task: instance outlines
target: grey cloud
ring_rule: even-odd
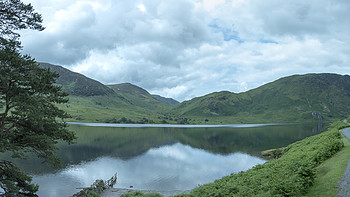
[[[55,26],[48,24],[47,31],[34,33],[41,39],[34,41],[35,37],[23,37],[23,41],[25,52],[30,51],[32,55],[41,61],[45,61],[49,60],[53,63],[69,65],[78,63],[86,58],[91,50],[110,50],[116,47],[135,45],[139,46],[146,45],[155,47],[146,49],[144,58],[149,58],[150,61],[165,65],[174,64],[177,55],[184,49],[193,47],[197,47],[204,41],[209,39],[205,22],[203,22],[201,17],[195,14],[193,6],[190,2],[183,0],[174,4],[170,1],[155,1],[145,2],[146,13],[139,12],[134,1],[109,1],[108,8],[101,10],[94,8],[87,1],[83,3],[73,1],[71,5],[65,9],[57,11],[55,21]]]
[[[180,100],[188,99],[215,91],[226,90],[237,92],[252,88],[288,75],[312,72],[327,72],[350,73],[350,59],[348,55],[350,50],[350,22],[349,17],[350,1],[344,0],[333,1],[327,0],[287,0],[282,2],[278,0],[228,0],[224,1],[210,0],[180,0],[175,2],[171,0],[153,0],[141,1],[85,0],[79,1],[33,0],[34,7],[38,6],[38,11],[42,10],[47,29],[42,32],[24,32],[22,38],[25,52],[30,54],[38,60],[63,65],[105,83],[116,83],[129,82],[140,86],[152,92]],[[143,3],[144,10],[138,9],[139,3]]]
[[[261,20],[263,25],[264,31],[273,34],[283,36],[298,36],[302,37],[311,35],[311,36],[328,34],[338,30],[339,26],[333,24],[342,23],[340,24],[349,23],[346,17],[340,17],[348,14],[350,4],[349,1],[342,1],[314,0],[307,1],[299,0],[290,0],[282,2],[275,0],[270,0],[268,1],[255,1],[253,5],[253,12],[257,19]]]

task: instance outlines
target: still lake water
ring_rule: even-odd
[[[18,164],[24,169],[30,172],[33,177],[33,182],[39,184],[39,196],[48,196],[53,197],[70,196],[80,190],[76,188],[88,187],[97,179],[107,180],[116,173],[118,178],[117,183],[114,187],[125,188],[132,186],[136,189],[157,190],[187,190],[230,174],[246,170],[256,165],[266,162],[260,155],[260,151],[285,146],[296,141],[321,132],[324,125],[319,124],[261,124],[239,125],[194,126],[162,125],[124,125],[102,124],[88,124],[84,125],[76,124],[70,125],[70,129],[76,131],[78,138],[77,143],[73,145],[59,144],[60,149],[57,153],[63,162],[63,168],[55,169],[36,160],[31,160]]]

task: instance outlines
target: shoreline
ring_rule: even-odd
[[[292,125],[303,124],[325,124],[330,122],[317,122],[295,123],[259,123],[253,124],[255,123],[239,124],[133,124],[111,123],[105,123],[83,122],[65,122],[69,125],[79,125],[83,126],[100,127],[106,127],[127,128],[154,128],[158,127],[165,128],[250,128],[268,126]]]
[[[132,192],[140,192],[144,194],[148,194],[153,193],[161,194],[162,196],[167,197],[181,194],[186,193],[188,193],[192,190],[176,190],[170,191],[152,190],[142,190],[121,188],[110,188],[105,190],[101,193],[101,197],[119,197],[124,194]]]

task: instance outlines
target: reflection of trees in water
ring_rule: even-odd
[[[319,122],[321,123],[317,123],[316,125],[312,130],[312,132],[317,133],[319,133],[325,129],[323,128],[327,125],[329,125],[329,123],[325,123]]]
[[[72,126],[72,129],[76,131],[79,138],[77,144],[71,145],[61,145],[58,154],[62,159],[64,167],[68,165],[77,164],[83,161],[90,161],[103,156],[108,156],[125,160],[133,158],[143,154],[150,149],[178,143],[205,150],[212,153],[225,155],[235,152],[241,152],[256,156],[260,156],[260,151],[275,148],[284,147],[291,143],[309,136],[314,135],[322,131],[324,125],[320,123],[318,124],[297,124],[283,125],[267,126],[251,128],[114,128],[94,127]],[[41,166],[39,165],[30,165],[33,166]]]

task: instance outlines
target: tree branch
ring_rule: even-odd
[[[11,105],[10,99],[8,93],[8,91],[6,91],[5,94],[5,110],[1,118],[1,135],[0,139],[4,139],[3,138],[5,134],[5,121],[11,108],[10,103]],[[12,81],[9,81],[8,88],[10,89],[12,85]]]

